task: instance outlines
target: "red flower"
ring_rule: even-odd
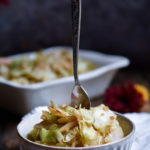
[[[143,86],[135,84],[135,83],[130,82],[126,84],[123,83],[120,87],[112,87],[107,90],[105,94],[105,101],[104,103],[111,109],[115,111],[122,112],[120,113],[133,112],[139,112],[141,108],[145,103],[147,100],[144,98],[149,96],[145,95],[149,92],[145,90],[147,89]],[[141,88],[136,88],[136,87],[140,87]]]
[[[0,4],[7,5],[11,4],[10,3],[10,1],[8,0],[0,0]]]

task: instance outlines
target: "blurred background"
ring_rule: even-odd
[[[150,49],[150,1],[148,0],[93,0],[83,0],[82,22],[81,39],[81,48],[91,49],[102,52],[106,53],[123,55],[129,57],[131,61],[131,67],[138,68],[145,68],[149,69],[150,59],[149,60],[150,53],[149,49]],[[36,50],[40,50],[39,49],[57,45],[67,45],[71,46],[72,42],[71,27],[71,15],[70,0],[9,0],[3,0],[3,4],[0,4],[0,56],[5,56],[13,54]]]

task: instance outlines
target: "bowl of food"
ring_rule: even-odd
[[[133,142],[134,137],[135,127],[133,123],[128,119],[122,115],[112,111],[106,106],[102,104],[96,107],[93,107],[89,110],[82,108],[76,109],[70,106],[66,105],[62,105],[58,108],[54,103],[49,107],[42,107],[37,111],[33,113],[28,115],[18,124],[17,129],[20,141],[20,149],[25,150],[55,150],[59,149],[64,150],[82,150],[86,149],[97,150],[130,150]]]
[[[69,105],[70,99],[70,94],[72,90],[74,83],[72,64],[72,52],[70,47],[52,47],[37,53],[36,52],[16,55],[8,57],[8,61],[4,61],[6,65],[0,65],[0,79],[1,101],[0,106],[20,114],[24,114],[30,111],[35,107],[43,105],[48,105],[50,99],[54,99],[56,104],[60,105],[65,103]],[[92,50],[80,50],[79,57],[79,78],[86,91],[88,92],[90,98],[96,97],[102,95],[114,76],[118,69],[125,67],[129,65],[129,61],[126,57],[110,55],[103,54]]]

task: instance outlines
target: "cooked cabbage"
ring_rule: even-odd
[[[26,85],[44,81],[55,80],[55,79],[70,76],[74,75],[73,74],[73,67],[72,54],[67,50],[64,50],[60,51],[54,51],[47,54],[45,54],[41,51],[36,53],[35,57],[31,59],[29,56],[23,56],[18,59],[12,60],[9,65],[7,64],[0,64],[0,77],[3,77],[4,79],[12,81],[16,83]],[[81,74],[87,72],[96,68],[96,65],[90,61],[85,59],[79,58],[79,65],[78,70],[79,74]]]
[[[104,105],[103,104],[96,107],[94,107],[89,110],[82,108],[76,109],[72,107],[67,105],[63,105],[59,107],[57,107],[52,101],[51,107],[47,107],[49,111],[43,111],[43,113],[41,117],[43,121],[40,123],[35,125],[33,129],[28,135],[28,139],[43,144],[56,146],[75,147],[82,147],[99,145],[112,142],[122,138],[124,135],[122,129],[119,124],[117,117],[109,108]]]

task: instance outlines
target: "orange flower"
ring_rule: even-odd
[[[136,91],[141,94],[141,95],[144,101],[145,99],[146,103],[149,99],[149,93],[146,87],[142,85],[138,84],[136,84],[135,87]]]

